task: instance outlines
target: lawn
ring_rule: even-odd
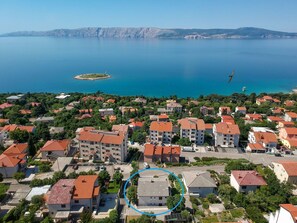
[[[201,222],[204,223],[215,223],[220,221],[218,220],[217,216],[213,215],[214,216],[209,216],[201,219]]]
[[[111,181],[109,184],[108,190],[106,191],[110,194],[113,194],[118,193],[118,192],[120,188],[120,184],[116,184],[115,181]]]
[[[229,210],[231,214],[233,217],[234,218],[240,218],[244,216],[244,212],[245,213],[243,208],[237,208],[239,209],[235,209]]]

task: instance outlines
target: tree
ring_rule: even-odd
[[[92,221],[92,212],[89,210],[84,210],[80,215],[80,219],[82,223],[88,223]]]
[[[132,135],[131,140],[135,142],[137,142],[141,144],[144,144],[146,141],[146,133],[141,131],[142,130],[137,130],[133,132]]]
[[[207,195],[207,199],[210,203],[214,204],[212,203],[216,203],[220,202],[220,201],[215,194],[211,193]]]
[[[28,141],[29,137],[29,133],[28,132],[24,130],[17,129],[15,130],[10,132],[9,135],[11,139],[16,141],[20,143],[24,143]]]
[[[181,214],[182,218],[187,220],[187,223],[190,219],[190,215],[189,211],[185,210],[181,211]]]
[[[118,184],[122,181],[123,177],[123,174],[118,170],[116,171],[115,172],[113,176],[113,180]]]
[[[13,178],[17,180],[19,182],[21,180],[25,178],[25,173],[23,172],[16,172],[13,176]]]
[[[52,171],[51,170],[51,168],[50,164],[42,163],[39,167],[39,172],[43,173],[48,172]]]
[[[173,174],[172,174],[168,175],[168,177],[169,181],[173,182],[177,179],[176,178]]]
[[[109,218],[111,223],[115,223],[118,221],[119,215],[118,217],[118,212],[116,210],[112,210],[109,214]]]
[[[34,141],[31,133],[30,135],[29,133],[28,144],[29,155],[33,157],[36,153],[36,148],[34,144]]]
[[[140,176],[139,176],[138,172],[137,174],[138,170],[139,169],[134,169],[130,172],[130,176],[135,175],[133,174],[137,173],[131,180],[131,182],[133,185],[137,185],[138,184],[138,180]]]
[[[62,179],[66,178],[66,176],[64,172],[62,171],[57,171],[59,172],[55,172],[52,179],[53,179],[54,182],[58,182],[61,178]]]
[[[40,222],[41,223],[54,223],[53,219],[52,218],[48,216],[49,217],[47,217]]]
[[[173,196],[169,196],[167,199],[166,204],[169,210],[170,209],[171,209],[175,207],[181,198],[181,195],[180,194],[176,194]],[[182,200],[180,204],[178,205],[174,211],[177,212],[181,212],[179,211],[184,210],[185,206],[185,200],[183,197]]]
[[[137,200],[137,187],[133,185],[129,187],[127,191],[127,197],[130,202],[136,204]]]
[[[43,195],[36,195],[32,197],[31,202],[33,204],[39,206],[37,207],[41,207],[44,203]]]
[[[102,187],[103,186],[106,184],[104,183],[110,180],[110,176],[108,172],[105,170],[104,170],[100,172],[99,175],[99,183]]]
[[[177,142],[178,145],[185,146],[191,146],[192,143],[191,142],[189,139],[190,138],[180,138]]]

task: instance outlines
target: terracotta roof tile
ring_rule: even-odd
[[[2,153],[7,154],[18,154],[25,153],[25,152],[28,148],[28,143],[16,143],[18,144],[13,144]]]
[[[227,135],[231,134],[233,135],[240,134],[240,131],[238,125],[236,125],[224,123],[220,122],[222,123],[215,124],[216,131],[219,133],[225,134]]]
[[[255,186],[260,186],[267,185],[267,184],[263,178],[263,177],[259,175],[256,171],[240,171],[236,170],[231,172],[231,176],[232,174],[240,186],[246,186],[250,185]]]
[[[205,130],[205,124],[203,119],[191,118],[186,118],[178,120],[178,122],[181,126],[182,129],[190,129],[201,130]]]
[[[297,118],[297,113],[293,112],[288,112],[286,113],[289,117],[293,118]]]
[[[41,151],[63,151],[67,150],[68,147],[71,141],[72,140],[65,139],[63,140],[51,140],[47,141],[45,145],[39,150]]]
[[[25,159],[26,154],[5,154],[3,152],[0,156],[0,167],[14,167],[23,161],[24,157]]]
[[[61,179],[52,187],[48,198],[48,204],[53,204],[51,205],[60,204],[70,204],[72,196],[74,185],[75,180],[73,179]]]
[[[152,131],[165,132],[172,132],[173,130],[173,126],[171,122],[161,122],[153,121],[150,126],[150,130]]]
[[[297,207],[291,204],[280,204],[280,208],[281,207],[288,211],[291,215],[291,218],[292,216],[294,222],[297,222]]]
[[[97,175],[84,175],[80,176],[75,180],[74,185],[73,199],[90,199],[93,197],[94,193],[95,185],[97,181],[98,177]],[[98,192],[95,192],[99,194],[99,188],[97,187]]]
[[[254,132],[254,134],[256,142],[257,142],[261,143],[259,142],[270,143],[277,143],[277,138],[275,134],[270,132]]]
[[[276,162],[282,165],[286,171],[289,176],[297,176],[297,162],[291,161],[278,161],[280,162]]]

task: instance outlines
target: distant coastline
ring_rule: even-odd
[[[78,80],[98,80],[111,78],[112,77],[108,74],[98,73],[88,73],[84,74],[76,75],[74,78]]]

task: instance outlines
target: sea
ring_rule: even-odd
[[[290,39],[264,40],[237,40],[233,39],[205,40],[171,40],[155,39],[149,40],[117,39],[77,38],[41,37],[0,37],[0,92],[51,92],[56,93],[77,92],[90,93],[100,91],[108,94],[148,96],[157,97],[176,95],[180,97],[198,97],[202,95],[217,94],[228,95],[234,93],[289,92],[297,86],[297,40]],[[83,73],[106,73],[111,75],[110,79],[91,81],[77,80],[73,77]],[[229,76],[234,69],[234,75],[232,81],[228,84]],[[245,86],[246,91],[242,92]]]

